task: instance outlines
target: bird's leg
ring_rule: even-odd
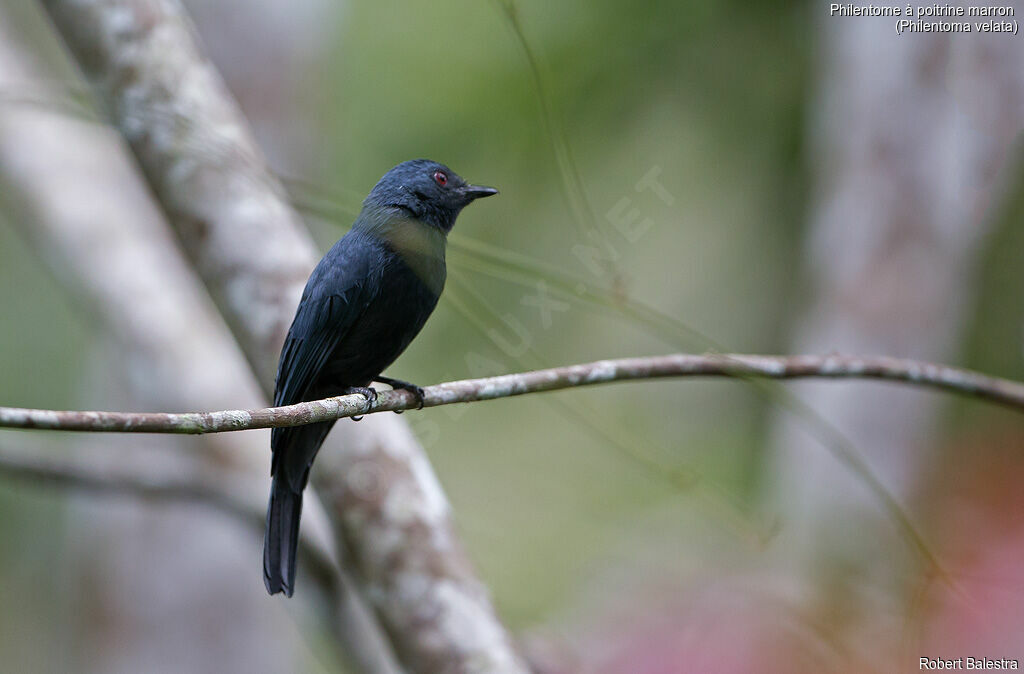
[[[388,385],[395,390],[406,390],[413,394],[417,401],[418,405],[417,409],[424,409],[425,394],[423,388],[419,386],[403,380],[386,377],[381,375],[374,378],[374,381]],[[396,413],[401,413],[401,410],[396,410]]]
[[[344,390],[344,394],[362,394],[366,399],[368,408],[376,403],[378,396],[377,392],[373,387],[357,386],[348,387]],[[358,416],[352,416],[351,419],[357,422],[362,419],[362,415]]]

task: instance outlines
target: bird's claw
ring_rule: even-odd
[[[363,395],[367,402],[366,407],[368,411],[378,400],[378,394],[374,388],[370,387],[357,386],[355,387],[350,387],[344,392],[347,394],[358,394]],[[357,422],[362,420],[363,416],[359,415],[360,416],[352,416],[351,419]]]
[[[425,402],[425,393],[423,388],[419,386],[403,380],[385,377],[381,377],[374,380],[388,385],[394,390],[404,390],[410,392],[415,398],[418,404],[417,410],[423,409]],[[403,410],[395,410],[395,412],[400,414]]]
[[[423,410],[425,403],[425,393],[422,387],[413,384],[409,384],[401,387],[398,387],[409,392],[413,395],[417,402],[417,410]]]

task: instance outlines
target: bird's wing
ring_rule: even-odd
[[[359,238],[347,236],[332,249],[314,272],[303,296],[285,342],[278,368],[274,402],[276,406],[292,404],[303,401],[333,351],[375,296],[379,286],[373,263],[374,257],[365,250],[368,245]]]
[[[337,345],[343,340],[366,308],[379,292],[379,252],[364,238],[350,233],[331,249],[313,272],[304,292],[283,348],[278,370],[274,401],[276,406],[298,403],[317,393],[314,388],[317,379]],[[309,467],[333,422],[290,428],[273,428],[271,438],[273,455],[271,474],[281,475],[293,491],[301,492],[306,482]]]

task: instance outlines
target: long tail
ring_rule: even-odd
[[[267,513],[267,520],[264,547],[264,578],[266,589],[272,595],[283,591],[290,598],[295,588],[296,566],[296,557],[302,505],[302,492],[294,491],[283,474],[278,474],[273,479]]]
[[[295,588],[296,561],[303,494],[313,460],[335,422],[331,421],[294,428],[273,428],[271,444],[273,451],[271,492],[268,506],[264,547],[264,579],[267,590],[272,595],[283,591],[290,598]]]

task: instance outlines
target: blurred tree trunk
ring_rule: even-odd
[[[979,248],[1002,192],[1008,154],[1024,120],[1024,43],[1011,35],[896,34],[893,19],[828,17],[828,5],[817,5],[818,97],[812,111],[812,173],[816,188],[806,241],[805,282],[811,293],[789,350],[794,353],[875,353],[937,361],[955,361],[970,302]],[[800,420],[789,417],[775,421],[775,483],[781,503],[783,531],[777,544],[813,601],[827,602],[835,612],[870,610],[873,615],[895,615],[904,583],[921,572],[908,558],[911,549],[856,477],[802,430]],[[847,435],[902,506],[911,506],[917,484],[935,454],[931,450],[942,398],[873,384],[834,386],[803,383],[794,390],[821,415]]]
[[[224,323],[180,252],[115,131],[43,105],[0,108],[0,173],[23,217],[18,222],[25,236],[63,284],[97,321],[110,346],[95,357],[88,394],[89,406],[142,409],[216,408],[260,405],[263,399],[252,373]],[[259,578],[260,540],[255,533],[207,507],[167,508],[126,500],[113,503],[74,498],[69,527],[69,558],[62,563],[74,592],[68,601],[81,650],[73,662],[80,672],[288,671],[306,647],[283,605],[270,605]],[[113,463],[136,462],[150,470],[183,473],[239,472],[251,476],[253,493],[265,499],[267,434],[226,434],[215,439],[135,438],[70,438],[69,448]],[[67,99],[70,93],[45,84],[53,80],[17,42],[12,21],[0,16],[0,86],[5,92],[28,94],[52,101]],[[52,634],[49,641],[67,640],[68,634]]]
[[[310,175],[320,151],[317,125],[320,121],[301,97],[302,86],[333,40],[338,14],[345,5],[327,0],[293,0],[285,3],[275,0],[184,0],[208,54],[244,113],[260,146],[273,166],[289,175]]]

